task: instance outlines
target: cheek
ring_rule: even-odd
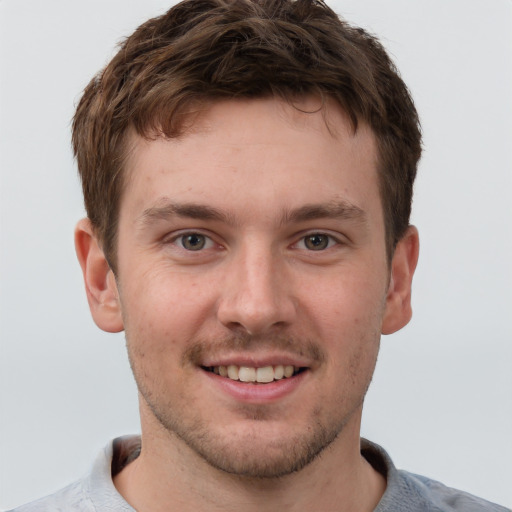
[[[205,320],[211,312],[215,299],[210,280],[206,280],[194,275],[173,272],[168,269],[162,270],[152,268],[145,272],[141,272],[128,281],[124,281],[124,285],[120,291],[124,323],[127,333],[137,337],[137,343],[156,344],[163,343],[167,346],[176,342],[180,339],[191,337]],[[205,286],[205,282],[211,284]]]
[[[379,349],[385,298],[384,284],[376,286],[372,276],[357,277],[353,273],[350,277],[340,278],[337,284],[330,289],[328,293],[322,294],[323,299],[317,296],[311,298],[311,305],[317,308],[312,316],[316,318],[316,331],[313,335],[318,335],[319,342],[323,344],[328,361],[325,367],[325,377],[327,381],[336,383],[333,388],[333,399],[353,401],[364,395],[369,385],[374,370]]]
[[[355,272],[347,272],[342,275],[333,277],[329,282],[314,288],[307,298],[309,307],[305,307],[312,313],[312,317],[316,318],[317,328],[325,331],[324,336],[337,338],[348,331],[353,334],[349,338],[362,336],[366,332],[371,332],[371,337],[375,337],[375,330],[380,334],[380,327],[384,312],[387,285],[383,279],[370,274],[363,274]]]

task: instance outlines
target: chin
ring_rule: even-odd
[[[273,479],[285,476],[299,471],[312,462],[336,439],[343,426],[327,428],[319,422],[312,423],[300,432],[291,432],[289,427],[271,425],[271,422],[260,419],[246,420],[246,425],[234,425],[219,431],[205,428],[204,425],[198,424],[182,433],[174,428],[165,427],[172,436],[177,436],[192,451],[211,467],[223,472],[243,478],[258,479]]]

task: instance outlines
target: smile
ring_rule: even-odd
[[[259,383],[263,384],[289,378],[306,369],[289,365],[279,365],[259,367],[252,367],[232,365],[227,366],[219,366],[203,367],[205,370],[235,381],[239,381],[249,383]]]

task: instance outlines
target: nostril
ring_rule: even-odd
[[[258,322],[254,321],[246,321],[245,323],[235,322],[230,322],[223,325],[234,334],[245,336],[257,336],[267,332],[281,331],[287,328],[291,323],[284,321],[270,322],[266,323]]]

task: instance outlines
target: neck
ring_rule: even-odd
[[[357,512],[370,512],[375,508],[385,489],[385,479],[361,456],[359,439],[360,411],[345,427],[336,440],[321,453],[316,459],[301,470],[283,477],[270,479],[248,478],[230,474],[212,467],[177,437],[161,429],[143,429],[141,454],[137,459],[124,468],[114,479],[115,486],[128,503],[140,512],[178,511],[183,512],[202,510],[230,512],[235,511],[286,510],[290,512],[309,510],[333,510]]]

